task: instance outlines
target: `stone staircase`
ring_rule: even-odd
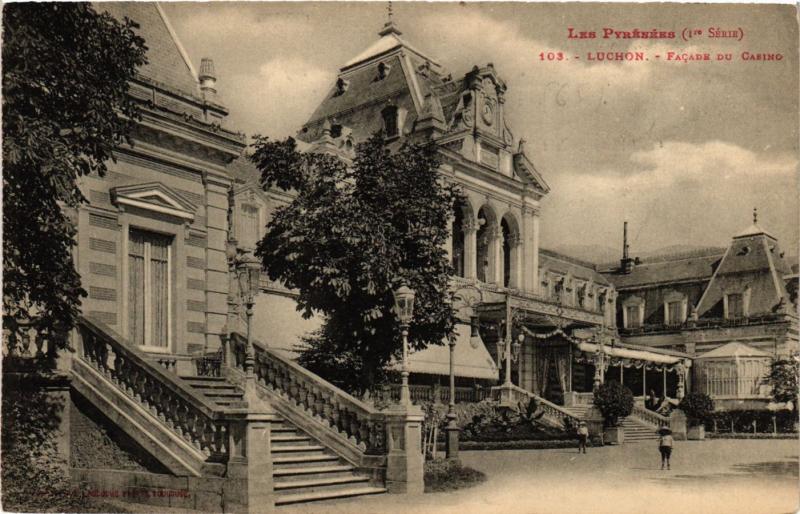
[[[274,490],[276,494],[275,504],[278,506],[306,502],[385,493],[387,489],[370,484],[370,477],[358,474],[354,467],[288,421],[284,419],[272,425],[271,438],[271,447],[273,467]]]
[[[658,435],[656,433],[657,427],[651,425],[632,416],[620,419],[624,432],[624,443],[633,442],[648,441],[657,439]],[[563,409],[579,419],[585,419],[586,414],[591,406],[587,404],[583,404],[567,407]]]
[[[276,495],[275,502],[276,506],[332,499],[385,493],[387,489],[372,485],[368,476],[358,474],[353,466],[284,418],[271,423],[270,449],[272,454],[273,472],[273,485]],[[237,402],[242,402],[244,394],[242,390],[222,377],[192,376],[181,376],[182,380],[190,385],[193,389],[218,405],[226,407],[235,406]]]
[[[659,437],[656,433],[657,428],[646,424],[631,417],[622,418],[621,422],[624,432],[624,443],[637,442],[655,440]]]
[[[262,498],[276,507],[286,505],[392,492],[422,492],[422,475],[414,483],[388,466],[388,453],[394,444],[396,462],[399,445],[407,446],[405,454],[421,470],[420,439],[403,440],[408,424],[419,428],[423,414],[403,411],[380,412],[356,399],[294,363],[257,345],[256,374],[259,396],[268,401],[268,412],[248,404],[242,384],[243,340],[238,334],[233,339],[234,351],[220,377],[179,374],[174,359],[147,355],[101,322],[87,317],[80,320],[75,342],[78,350],[70,365],[72,388],[167,470],[145,474],[115,470],[114,487],[163,488],[167,482],[192,493],[175,505],[195,511],[234,511],[261,508]],[[106,486],[109,475],[102,469],[72,469],[83,485]],[[137,497],[131,502],[152,503],[147,496]]]

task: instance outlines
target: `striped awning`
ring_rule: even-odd
[[[651,352],[646,350],[638,350],[634,349],[608,346],[607,345],[602,347],[605,354],[613,357],[638,360],[660,364],[672,365],[682,360],[680,357]],[[600,351],[600,345],[586,342],[581,342],[576,345],[580,351],[593,354]]]

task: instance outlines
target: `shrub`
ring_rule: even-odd
[[[473,486],[478,484],[486,480],[486,476],[483,472],[464,466],[457,460],[435,459],[426,462],[424,472],[425,492],[437,492],[455,490]]]
[[[723,411],[715,412],[705,420],[705,427],[709,432],[724,433],[753,433],[753,425],[755,421],[755,433],[773,433],[776,429],[778,433],[797,433],[798,413],[793,410],[784,410],[776,411],[748,409],[744,410]]]
[[[619,419],[630,415],[633,409],[634,400],[632,392],[628,388],[616,381],[611,381],[603,383],[594,391],[594,405],[598,407],[604,418],[604,422],[607,427],[613,427],[618,425]]]
[[[712,416],[714,409],[714,405],[712,400],[707,394],[696,392],[686,394],[677,407],[686,414],[688,422],[690,426],[696,426],[702,424]]]

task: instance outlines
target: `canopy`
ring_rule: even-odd
[[[679,357],[652,352],[645,350],[638,350],[627,348],[604,346],[603,349],[605,354],[614,357],[629,359],[636,359],[661,364],[671,365],[683,360]],[[600,349],[600,345],[586,342],[581,342],[576,345],[582,352],[591,353],[597,353]]]
[[[456,329],[456,343],[454,353],[454,376],[492,380],[497,380],[499,376],[498,369],[482,341],[477,337],[474,347],[472,343],[470,326],[465,324],[457,324]],[[409,371],[413,373],[422,373],[438,375],[450,375],[450,354],[448,342],[445,338],[442,345],[430,345],[426,349],[409,354]],[[399,370],[402,364],[398,362],[393,367]]]
[[[728,358],[757,357],[770,358],[772,355],[764,351],[739,342],[731,342],[698,356],[697,359],[720,358]]]

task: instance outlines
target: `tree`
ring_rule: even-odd
[[[19,346],[25,326],[31,327],[55,349],[68,346],[66,335],[74,326],[84,292],[71,253],[77,228],[69,215],[85,200],[78,187],[78,177],[92,173],[103,175],[115,145],[125,140],[138,112],[133,99],[127,95],[129,81],[134,77],[137,67],[145,63],[145,42],[134,33],[135,23],[130,20],[117,21],[107,13],[98,14],[89,3],[13,3],[4,5],[2,58],[3,68],[3,321],[9,347]]]
[[[713,401],[707,394],[698,392],[692,392],[685,395],[677,407],[685,413],[690,426],[697,426],[701,425],[711,418],[714,411],[714,406]]]
[[[298,153],[294,139],[277,142],[257,137],[253,159],[262,174],[261,186],[295,190],[297,196],[290,204],[276,210],[256,251],[272,280],[279,280],[299,291],[298,309],[307,318],[317,311],[325,316],[324,329],[307,340],[300,362],[325,377],[340,369],[333,378],[354,393],[362,393],[380,380],[391,359],[399,356],[402,343],[398,324],[393,314],[393,291],[403,281],[416,292],[415,315],[408,332],[412,350],[440,343],[454,328],[454,313],[446,298],[451,270],[444,247],[449,233],[448,218],[460,193],[455,186],[443,183],[438,172],[437,149],[432,142],[405,145],[390,153],[380,133],[358,145],[352,166],[331,155]]]
[[[593,404],[598,407],[603,416],[606,426],[611,427],[618,426],[619,418],[626,417],[632,413],[634,402],[632,391],[620,383],[615,381],[609,381],[599,385],[595,390]]]
[[[765,382],[771,386],[773,400],[777,403],[785,403],[789,402],[797,409],[798,393],[798,374],[800,374],[800,363],[797,359],[787,358],[773,361],[768,374],[765,378]]]

